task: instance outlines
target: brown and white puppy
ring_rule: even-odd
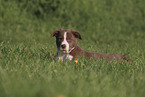
[[[80,34],[76,31],[71,29],[58,29],[60,30],[56,30],[52,33],[51,37],[55,36],[56,37],[57,53],[57,57],[60,58],[58,59],[63,61],[67,59],[71,60],[77,58],[77,57],[82,58],[83,56],[88,59],[94,58],[99,59],[105,59],[109,60],[113,59],[117,59],[118,61],[122,59],[128,60],[128,57],[125,56],[120,54],[108,54],[98,53],[92,52],[88,52],[80,48],[77,44],[77,39],[82,39]]]

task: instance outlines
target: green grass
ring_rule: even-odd
[[[145,93],[145,71],[144,73],[145,65],[145,26],[145,11],[144,0],[105,0],[69,0],[24,0],[26,1],[18,0],[7,0],[3,1],[1,0],[0,3],[0,97],[60,97],[62,94],[65,97],[131,97],[144,97]],[[71,61],[59,62],[55,57],[56,51],[55,38],[50,38],[51,33],[55,30],[60,28],[69,29],[75,29],[81,33],[83,40],[77,40],[80,47],[88,51],[105,53],[124,54],[128,56],[133,60],[135,64],[129,62],[121,64],[115,61],[107,62],[106,61],[78,59],[78,63]]]

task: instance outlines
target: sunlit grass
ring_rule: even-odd
[[[49,7],[54,7],[59,9],[49,12],[49,9],[46,14],[42,9],[38,8],[45,4],[49,4],[44,2],[36,7],[37,2],[39,4],[37,0],[31,6],[31,2],[28,4],[20,0],[8,0],[6,1],[0,1],[0,7],[1,5],[0,14],[0,97],[97,97],[144,97],[145,93],[145,80],[144,76],[145,74],[144,70],[145,68],[144,64],[145,62],[145,40],[144,15],[145,13],[144,0],[133,0],[124,1],[120,0],[116,1],[110,0],[112,1],[104,0],[103,1],[97,0],[72,0],[70,1],[66,0],[62,0],[58,2],[54,0]],[[78,31],[82,36],[82,40],[78,40],[78,45],[83,49],[88,51],[104,53],[124,54],[134,61],[121,63],[114,60],[113,61],[95,60],[78,59],[71,61],[67,61],[63,62],[59,61],[55,56],[56,50],[55,38],[50,38],[51,33],[55,30],[60,28],[69,29],[74,29]],[[41,16],[37,16],[33,13],[38,10],[42,10]],[[33,7],[30,11],[27,10],[30,6]],[[58,7],[55,6],[58,4]]]

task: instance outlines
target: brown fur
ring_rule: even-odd
[[[97,59],[102,59],[109,60],[116,59],[117,61],[124,60],[128,60],[126,61],[130,60],[128,57],[121,54],[106,54],[102,53],[88,52],[82,49],[78,46],[74,47],[76,48],[69,54],[71,55],[75,58],[79,57],[80,58],[84,57],[88,59],[96,58]]]

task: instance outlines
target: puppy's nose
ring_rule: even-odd
[[[66,48],[66,45],[64,44],[61,45],[62,48]]]

